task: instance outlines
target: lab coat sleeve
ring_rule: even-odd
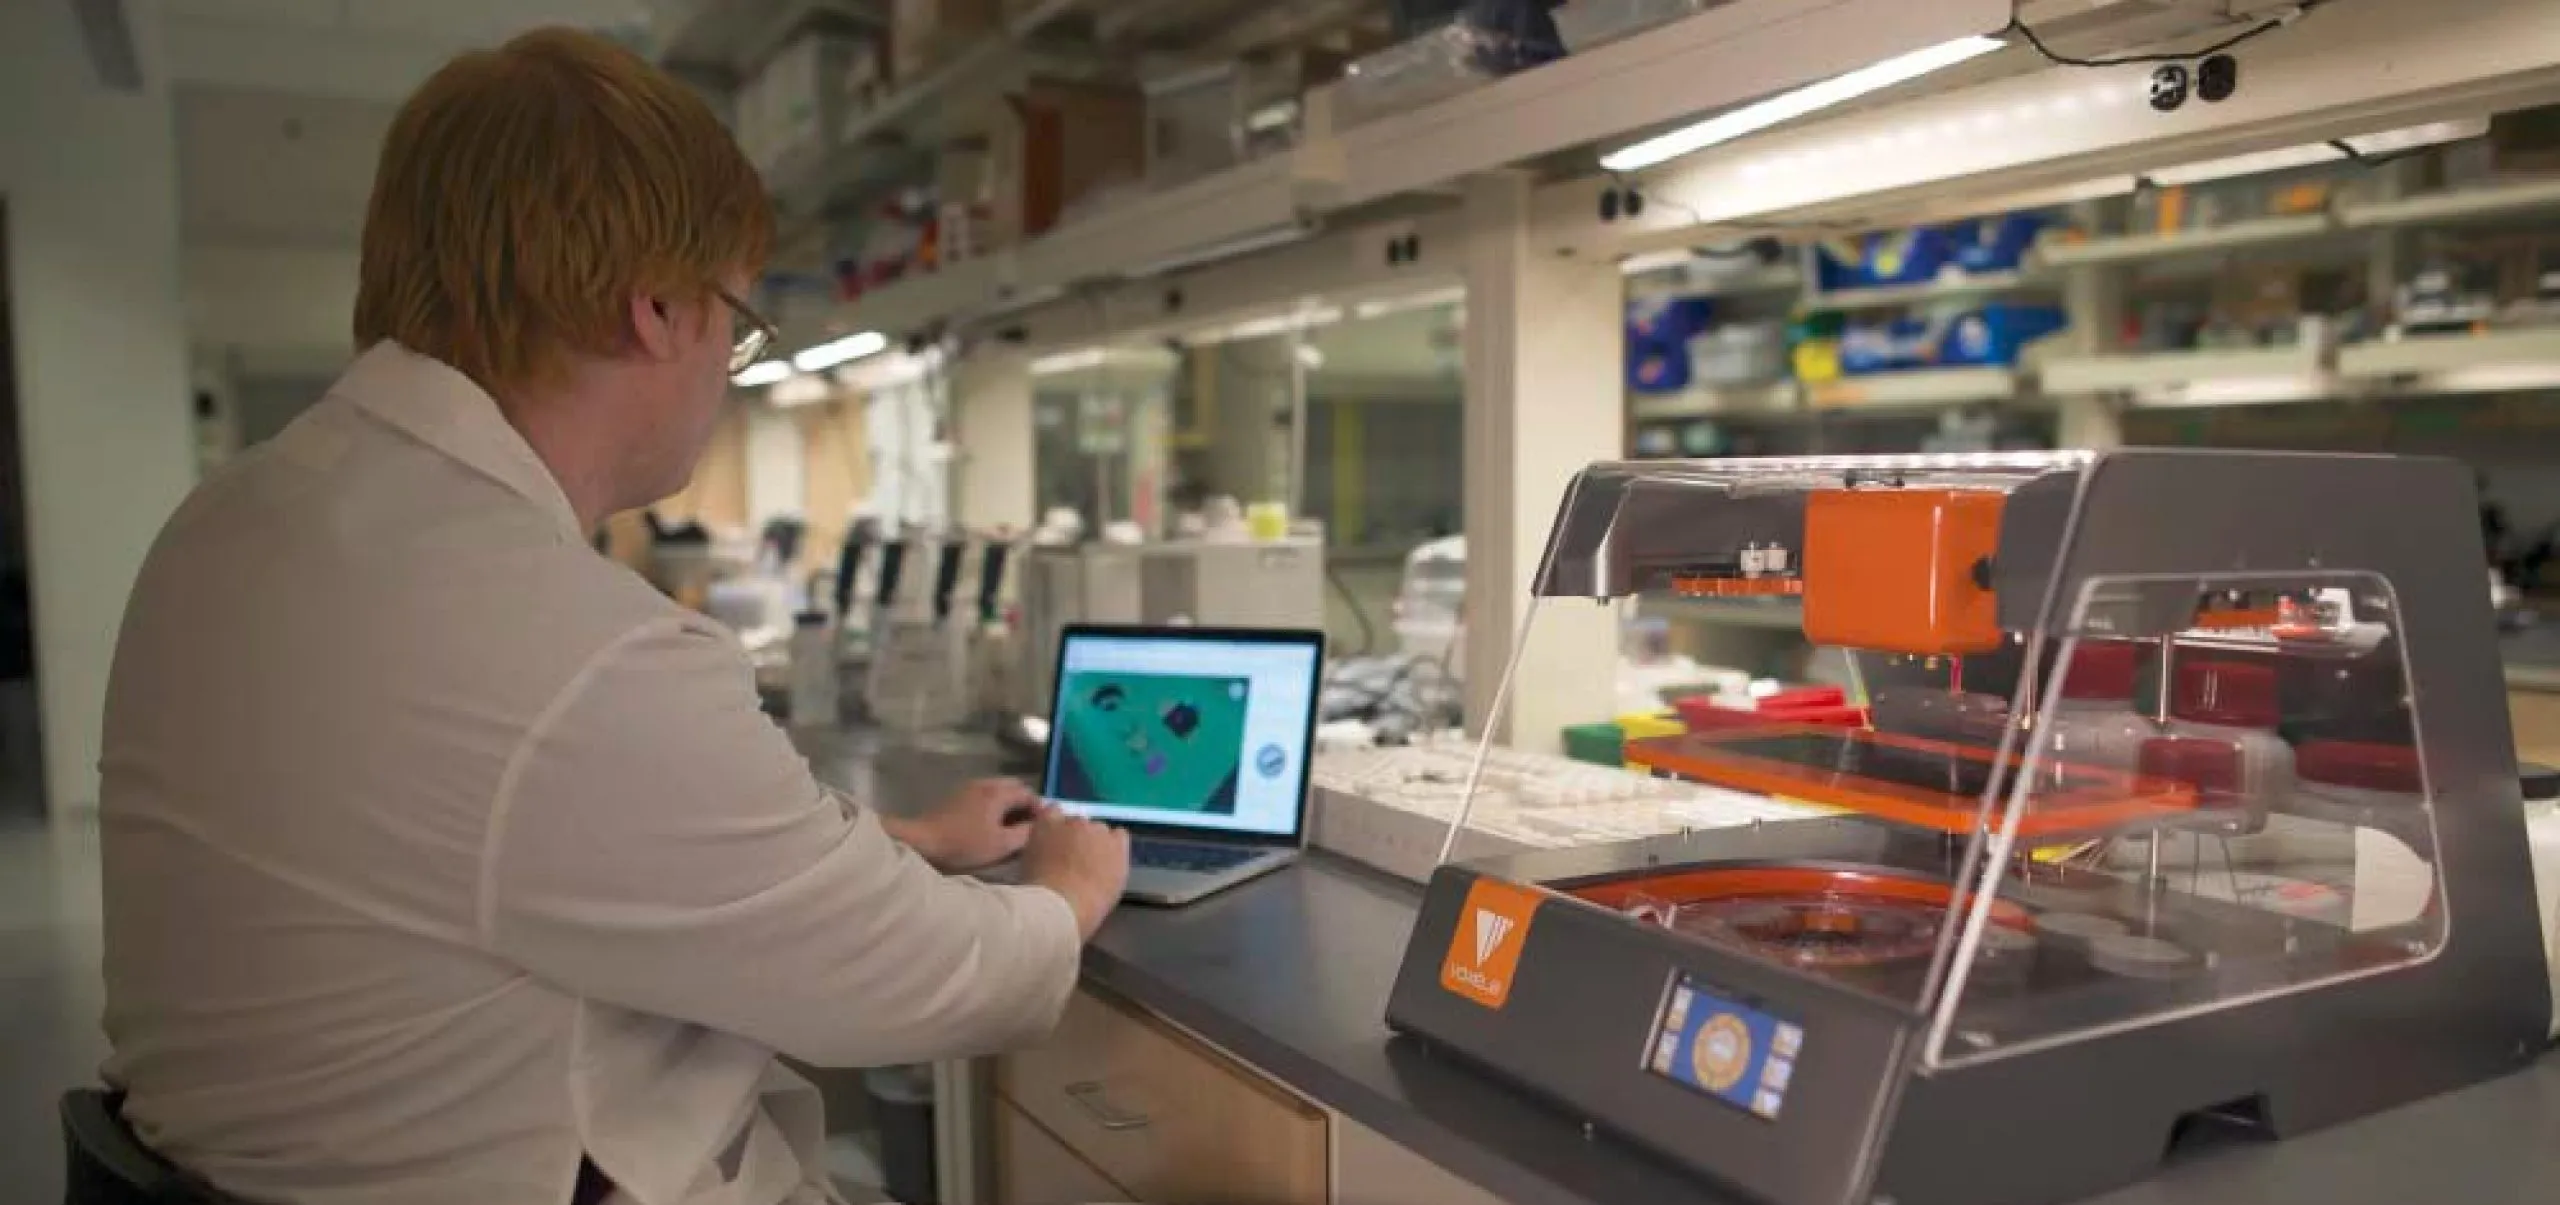
[[[506,775],[484,852],[479,919],[482,938],[496,954],[588,998],[737,1034],[818,1066],[875,1066],[987,1053],[1040,1040],[1056,1022],[1076,979],[1082,938],[1070,905],[1047,888],[995,886],[942,875],[887,834],[870,808],[850,805],[820,785],[782,731],[760,711],[746,658],[728,637],[672,620],[635,633],[598,655],[534,728]]]

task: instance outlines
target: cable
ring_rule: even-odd
[[[2417,148],[2381,155],[2368,155],[2360,151],[2345,139],[2331,139],[2325,144],[2336,150],[2348,161],[2368,169],[2377,168],[2412,157],[2427,148]]]
[[[1340,575],[1338,568],[1328,558],[1324,570],[1326,579],[1342,597],[1359,626],[1361,634],[1361,644],[1354,656],[1369,656],[1375,648],[1377,637],[1375,627],[1357,597]]]
[[[1657,196],[1644,191],[1620,172],[1610,172],[1610,178],[1618,189],[1646,204],[1659,202],[1687,215],[1694,224],[1703,225],[1709,224],[1701,211],[1675,198]]]
[[[2186,51],[2137,54],[2095,59],[2085,59],[2062,55],[2054,51],[2023,21],[2013,17],[2006,31],[2018,35],[2039,54],[2056,65],[2089,68],[2098,68],[2142,64],[2165,64],[2182,63],[2224,52],[2294,22],[2329,0],[2302,0],[2276,16],[2206,47]]]

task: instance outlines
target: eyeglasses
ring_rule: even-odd
[[[757,362],[778,337],[778,327],[754,309],[724,289],[715,288],[714,292],[733,312],[733,342],[728,369],[733,376]]]

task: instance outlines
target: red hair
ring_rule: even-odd
[[[437,71],[404,103],[385,139],[365,222],[353,332],[359,349],[387,338],[444,361],[493,392],[552,380],[574,354],[607,354],[621,346],[635,293],[705,300],[726,274],[759,271],[774,241],[773,214],[758,176],[704,100],[682,83],[604,38],[564,28],[521,35],[498,49],[464,54]]]

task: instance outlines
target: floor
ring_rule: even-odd
[[[50,826],[22,817],[0,821],[0,1179],[9,1200],[35,1202],[61,1199],[60,1151],[54,1109],[63,1089],[93,1082],[106,1047],[100,1030],[99,929],[96,833],[92,822],[70,819]]]

